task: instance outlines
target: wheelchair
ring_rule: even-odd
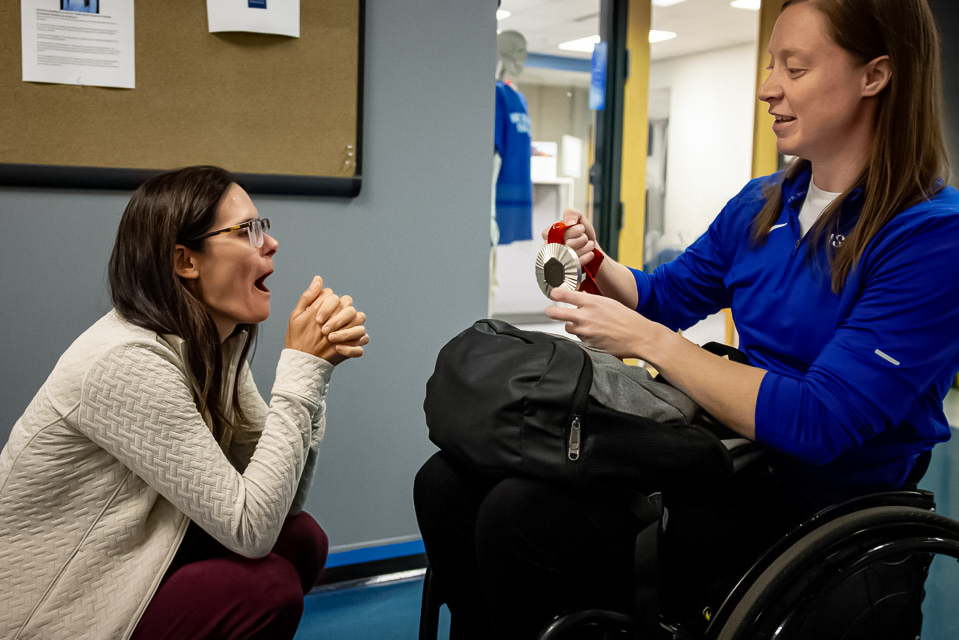
[[[936,513],[933,493],[916,489],[871,494],[823,509],[807,519],[767,549],[742,576],[715,611],[704,610],[699,621],[671,620],[659,605],[657,586],[637,589],[637,609],[631,614],[601,610],[576,611],[557,617],[542,630],[538,640],[563,640],[587,637],[611,640],[620,638],[686,640],[832,640],[919,639],[921,631],[924,583],[935,554],[959,560],[959,523]],[[444,599],[429,568],[423,586],[419,640],[434,640],[437,634],[439,611]],[[637,565],[648,571],[650,563],[637,554]]]

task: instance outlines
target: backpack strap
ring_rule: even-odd
[[[719,342],[712,341],[702,345],[703,349],[718,356],[728,358],[729,360],[743,364],[749,364],[748,358],[744,352],[736,348]]]

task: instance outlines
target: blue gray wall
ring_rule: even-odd
[[[336,371],[329,399],[328,428],[309,508],[325,527],[335,548],[403,540],[418,537],[411,499],[412,475],[431,453],[422,412],[425,383],[440,345],[487,310],[488,238],[495,55],[495,0],[367,0],[362,192],[355,200],[253,196],[261,215],[270,217],[280,247],[270,285],[273,292],[272,317],[263,326],[253,368],[261,391],[268,394],[290,309],[315,272],[337,291],[354,295],[357,307],[367,312],[372,343],[363,359],[346,363]],[[110,306],[104,274],[116,226],[130,193],[1,188],[0,217],[4,247],[0,254],[0,354],[0,442],[5,442],[10,429],[69,343]]]

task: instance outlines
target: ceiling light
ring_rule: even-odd
[[[602,40],[599,35],[594,35],[562,43],[557,46],[561,49],[568,51],[591,53],[596,45]],[[670,40],[677,37],[676,32],[657,30],[650,30],[648,37],[649,43],[656,43]]]
[[[685,1],[686,0],[652,0],[652,5],[660,7],[667,7],[675,5]]]
[[[503,20],[511,16],[511,12],[506,10],[498,9],[496,12],[496,18],[499,22],[499,20]]]
[[[674,32],[668,31],[654,30],[650,30],[648,37],[649,43],[656,43],[661,42],[675,38],[678,35]]]
[[[599,35],[594,35],[565,42],[558,45],[561,50],[571,51],[589,53],[593,52],[595,44],[599,43],[601,40]]]
[[[751,10],[755,11],[759,11],[761,7],[761,0],[732,0],[730,5],[735,8]]]

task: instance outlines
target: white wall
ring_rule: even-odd
[[[519,88],[524,94],[527,100],[531,122],[533,141],[549,141],[557,143],[559,149],[558,164],[558,174],[562,175],[561,170],[565,160],[562,156],[563,151],[561,142],[564,134],[575,136],[582,141],[582,153],[578,163],[580,168],[580,176],[574,179],[573,206],[581,211],[587,211],[588,183],[588,150],[595,117],[593,112],[589,110],[589,95],[588,88],[573,86],[555,86],[525,82],[521,79],[518,83]],[[538,236],[538,230],[534,228],[534,235]]]
[[[735,195],[750,177],[751,167],[753,113],[756,92],[755,83],[756,48],[753,43],[732,48],[651,63],[649,93],[659,95],[666,89],[669,94],[669,129],[665,205],[665,235],[670,236],[682,232],[687,243],[698,237],[730,198]]]

